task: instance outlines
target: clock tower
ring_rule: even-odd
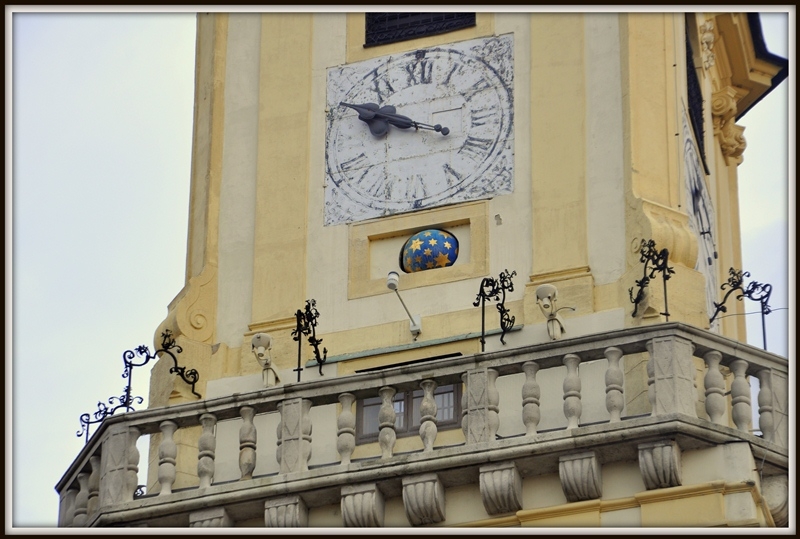
[[[203,424],[177,419],[176,454],[197,452],[207,460],[174,465],[158,456],[171,419],[151,439],[148,489],[170,483],[178,499],[201,473],[234,515],[249,494],[233,494],[240,478],[271,485],[274,474],[304,478],[292,487],[298,520],[312,504],[315,525],[328,526],[340,506],[363,495],[344,476],[315,483],[316,466],[354,464],[365,476],[381,472],[373,462],[395,462],[388,447],[427,458],[435,444],[453,451],[442,475],[460,468],[468,460],[474,469],[499,474],[511,493],[519,479],[516,468],[487,469],[477,449],[480,444],[509,444],[526,433],[535,441],[517,461],[534,455],[540,439],[557,430],[611,424],[589,451],[609,444],[620,417],[646,418],[665,402],[645,346],[635,338],[646,331],[652,345],[663,324],[706,342],[746,341],[743,317],[729,317],[711,327],[710,312],[728,267],[741,267],[736,170],[745,146],[738,122],[744,113],[786,76],[786,60],[753,49],[761,31],[746,13],[474,13],[452,19],[433,14],[326,13],[198,14],[192,181],[185,286],[171,303],[156,336],[169,331],[183,351],[186,368],[196,369],[202,398],[223,409]],[[417,472],[368,493],[390,521],[416,524],[476,522],[474,499],[453,488],[446,518],[438,493],[450,484]],[[675,402],[696,424],[707,396],[718,423],[728,379],[712,377],[704,393],[705,350],[681,340],[679,350],[657,351],[685,359],[675,377]],[[151,371],[151,408],[198,404],[162,359]],[[642,242],[653,242],[672,271],[668,286],[652,280],[641,304],[631,302],[631,291],[643,275]],[[517,514],[524,501],[530,517],[549,522],[538,506],[564,506],[576,496],[550,487],[559,482],[559,458],[546,462],[551,475],[547,504],[527,499],[490,514]],[[427,489],[431,519],[395,503],[418,480]],[[219,459],[210,473],[212,431],[220,441],[227,427],[236,459]],[[255,461],[257,414],[259,437],[278,432],[278,457]],[[565,470],[598,465],[594,455],[566,455]],[[589,349],[584,362],[569,350],[615,335],[615,341]],[[314,413],[314,440],[334,440],[306,453]],[[604,470],[619,485],[627,484],[622,468]],[[631,486],[620,508],[645,489],[645,484]],[[632,456],[655,450],[644,443],[626,448]],[[543,417],[559,417],[536,432],[540,402]],[[725,352],[725,376],[731,376],[734,352]],[[594,484],[580,483],[600,503]],[[338,385],[369,378],[369,386]],[[540,469],[523,469],[533,483]],[[675,451],[674,439],[656,450]]]

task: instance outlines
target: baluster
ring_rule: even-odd
[[[393,450],[396,440],[395,426],[396,414],[394,407],[393,401],[396,391],[393,387],[385,386],[378,391],[382,401],[378,416],[380,432],[379,435],[379,442],[381,449],[383,459],[391,458],[393,454]]]
[[[624,407],[624,398],[623,396],[624,388],[623,384],[624,380],[623,373],[620,367],[620,360],[623,353],[621,349],[614,347],[609,347],[603,352],[608,362],[608,368],[605,374],[606,396],[606,408],[610,415],[610,422],[619,422],[621,419],[621,413]]]
[[[342,464],[349,464],[353,452],[355,447],[355,417],[352,411],[352,406],[356,399],[354,395],[349,393],[344,393],[339,395],[339,401],[342,407],[342,409],[337,419],[337,450],[340,455]]]
[[[77,488],[71,487],[61,496],[59,511],[59,527],[72,527],[73,525],[75,509],[75,502],[78,492]]]
[[[202,433],[199,438],[198,443],[198,458],[197,471],[199,479],[199,488],[206,488],[211,486],[215,470],[215,455],[216,441],[214,433],[214,428],[216,424],[216,417],[212,414],[207,413],[200,416],[200,420],[202,427]]]
[[[773,412],[773,397],[771,371],[765,368],[759,371],[757,375],[760,383],[760,387],[758,396],[759,414],[759,426],[764,440],[773,442],[775,437],[775,426]]]
[[[720,351],[713,350],[706,353],[703,358],[707,367],[707,372],[704,378],[705,392],[705,408],[711,422],[716,424],[725,425],[724,414],[726,408],[725,397],[725,381],[719,367],[722,359],[722,355]]]
[[[731,368],[734,373],[734,378],[731,391],[733,412],[732,413],[734,422],[740,431],[750,432],[751,426],[751,417],[752,413],[750,395],[750,386],[746,376],[746,370],[749,364],[744,360],[738,359],[731,362]]]
[[[282,437],[283,415],[282,411],[283,403],[278,403],[277,407],[279,414],[279,420],[278,424],[276,428],[276,458],[279,465],[281,464],[282,460]]]
[[[162,433],[162,440],[159,446],[159,456],[158,479],[161,486],[159,496],[171,494],[172,490],[172,486],[176,478],[176,468],[177,446],[173,439],[173,435],[177,428],[177,424],[168,420],[160,423],[160,429]]]
[[[88,499],[89,495],[88,491],[89,473],[83,472],[78,474],[79,490],[75,500],[75,505],[73,521],[73,525],[76,527],[81,527],[85,526],[87,521]]]
[[[240,480],[247,480],[252,479],[252,475],[256,465],[257,432],[253,422],[254,416],[254,408],[247,406],[242,406],[240,412],[243,422],[239,432],[240,449],[239,458],[239,464],[241,475]]]
[[[567,354],[562,361],[567,368],[567,374],[563,382],[564,402],[563,409],[568,422],[566,429],[569,430],[578,427],[582,410],[581,397],[581,382],[578,373],[578,366],[580,362],[579,356],[572,354]]]
[[[534,362],[526,362],[521,366],[526,376],[526,380],[522,387],[523,421],[526,427],[526,435],[535,435],[541,418],[540,407],[541,390],[536,378],[537,373],[539,369],[539,365]]]
[[[94,514],[97,509],[99,502],[99,494],[101,458],[98,455],[90,457],[90,463],[92,470],[89,477],[88,488],[89,488],[88,497],[87,514],[90,515]]]
[[[301,444],[303,455],[305,455],[304,470],[308,470],[308,463],[310,460],[312,453],[312,423],[309,413],[312,406],[312,401],[305,399],[301,403],[301,429],[302,433]]]
[[[434,442],[438,432],[437,425],[437,407],[434,396],[434,392],[437,386],[436,381],[428,379],[421,382],[421,387],[424,393],[420,407],[421,421],[419,433],[424,445],[423,452],[432,451]]]
[[[646,341],[646,348],[648,352],[648,360],[646,364],[646,371],[648,379],[647,381],[648,385],[647,392],[648,400],[651,407],[651,416],[656,416],[655,378],[655,365],[653,341],[654,340]]]
[[[125,484],[126,488],[125,497],[126,501],[132,501],[137,488],[139,484],[138,477],[138,465],[140,458],[140,453],[137,447],[137,443],[141,433],[139,429],[131,426],[128,430],[128,439],[127,437],[128,447],[127,452],[128,460],[126,470],[126,480]]]

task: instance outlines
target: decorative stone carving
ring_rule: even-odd
[[[394,388],[386,386],[379,389],[379,394],[382,400],[378,415],[379,425],[379,443],[382,453],[382,458],[385,459],[391,458],[393,454],[393,450],[396,440],[395,423],[396,417],[396,413],[394,409],[393,401],[396,391]]]
[[[726,409],[725,394],[725,381],[719,367],[723,355],[718,351],[712,350],[704,355],[704,360],[707,367],[707,372],[704,378],[705,392],[705,402],[706,412],[713,423],[723,425],[725,424],[724,415]]]
[[[207,413],[200,416],[200,420],[202,427],[202,433],[199,438],[198,443],[198,460],[197,471],[199,479],[199,488],[206,488],[212,485],[215,469],[215,457],[216,439],[214,433],[214,428],[216,424],[216,417],[212,414]]]
[[[375,483],[355,485],[349,485],[341,487],[341,506],[343,525],[347,527],[382,527],[384,523],[385,504],[383,495]]]
[[[251,350],[262,369],[262,380],[265,388],[274,386],[280,382],[280,378],[273,367],[270,353],[272,341],[271,336],[265,333],[256,333],[251,340]]]
[[[90,516],[96,512],[99,502],[100,475],[101,473],[101,457],[96,455],[91,457],[90,456],[91,473],[90,473],[88,486],[89,490],[88,495],[87,514]]]
[[[540,367],[536,362],[527,362],[521,365],[527,379],[522,388],[522,406],[523,404],[522,416],[523,422],[526,427],[526,435],[531,436],[536,434],[538,425],[541,417],[540,406],[541,390],[536,378],[537,373]]]
[[[297,398],[286,400],[278,404],[281,419],[278,426],[277,439],[278,448],[277,455],[280,466],[280,473],[287,473],[308,470],[308,462],[311,456],[311,439],[312,427],[309,414],[312,404],[310,400]]]
[[[559,457],[559,475],[563,491],[568,501],[572,502],[598,499],[602,496],[601,468],[597,460],[596,453],[594,451],[573,455]]]
[[[764,477],[761,484],[762,494],[766,501],[776,527],[787,527],[789,518],[788,475],[776,475]]]
[[[722,152],[726,157],[737,159],[741,157],[746,147],[746,141],[743,135],[744,128],[735,124],[735,118],[737,111],[737,101],[738,93],[735,88],[728,86],[712,95],[711,105],[715,136],[719,136],[719,141]]]
[[[747,361],[738,359],[731,362],[730,367],[734,374],[734,379],[731,386],[732,408],[732,414],[733,420],[739,430],[745,432],[750,432],[752,424],[752,413],[750,395],[750,385],[746,377]]]
[[[121,503],[132,501],[136,486],[135,481],[132,489],[130,486],[129,472],[135,477],[134,470],[138,471],[139,454],[136,445],[139,435],[139,431],[124,425],[115,425],[109,428],[108,434],[102,445],[101,460],[99,507],[104,507]]]
[[[265,523],[266,527],[308,527],[308,509],[301,497],[297,495],[283,497],[267,500],[265,503]]]
[[[557,308],[557,289],[554,285],[546,283],[539,286],[536,290],[536,302],[546,320],[547,332],[551,340],[560,340],[565,332],[564,322],[558,311],[562,310]]]
[[[407,476],[403,478],[403,501],[407,518],[412,525],[418,526],[442,522],[445,518],[445,495],[444,488],[437,474],[433,473],[414,476]]]
[[[680,448],[675,441],[659,441],[639,445],[639,466],[646,488],[650,490],[677,486],[681,485],[681,455]]]
[[[433,450],[433,446],[438,432],[437,425],[437,406],[434,397],[434,392],[437,386],[435,380],[423,380],[420,385],[423,390],[423,397],[420,406],[421,419],[419,432],[423,443],[423,452],[429,452]]]
[[[608,368],[605,374],[606,396],[606,408],[610,415],[610,422],[619,422],[621,419],[621,414],[624,407],[624,376],[620,366],[620,360],[623,354],[621,349],[614,347],[609,347],[603,352],[608,361]]]
[[[217,270],[216,265],[206,264],[200,273],[190,278],[190,279],[172,305],[166,319],[162,322],[157,330],[155,335],[159,335],[166,329],[170,329],[176,339],[180,336],[185,336],[190,340],[212,344],[211,340],[216,322],[215,317],[217,297]]]
[[[499,394],[496,388],[496,381],[499,373],[492,369],[484,368],[469,371],[461,376],[466,386],[462,398],[462,428],[467,444],[494,441],[499,427]]]
[[[177,447],[173,439],[174,432],[177,430],[177,424],[171,421],[165,421],[160,424],[160,428],[162,435],[162,440],[159,446],[159,455],[158,478],[160,485],[160,489],[159,496],[171,494],[173,485],[176,478],[176,469]]]
[[[89,473],[83,472],[78,474],[79,491],[75,499],[73,522],[74,527],[85,527],[87,520],[89,489],[88,485],[89,481]]]
[[[256,451],[257,447],[257,431],[253,421],[254,419],[254,408],[245,406],[240,409],[240,414],[243,420],[242,426],[239,431],[239,442],[240,446],[239,457],[239,464],[241,475],[241,480],[247,480],[252,479],[252,474],[256,465],[257,455]]]
[[[506,462],[482,466],[479,471],[480,490],[484,507],[489,515],[494,515],[515,512],[522,509],[522,480],[515,463],[511,462]]]
[[[713,21],[707,19],[699,28],[702,61],[704,69],[706,70],[715,65],[715,55],[712,50],[713,50],[715,40],[714,27]]]
[[[580,418],[582,412],[581,395],[581,382],[578,373],[578,368],[580,361],[580,357],[574,354],[566,354],[562,361],[567,368],[567,373],[563,382],[563,395],[564,403],[563,408],[565,416],[568,421],[567,430],[573,429],[578,427]]]
[[[690,341],[676,337],[657,337],[649,342],[647,346],[650,356],[647,366],[648,378],[648,397],[653,407],[653,416],[680,413],[694,417],[698,417],[696,412],[697,392],[695,386],[695,367],[692,359],[694,346]]]
[[[215,507],[190,513],[189,517],[190,527],[195,528],[201,527],[205,528],[228,527],[233,527],[233,521],[224,507]]]
[[[349,464],[353,452],[355,447],[355,430],[356,422],[355,417],[352,411],[352,407],[356,399],[354,395],[349,393],[344,393],[338,396],[342,409],[337,419],[337,450],[341,458],[341,464]]]

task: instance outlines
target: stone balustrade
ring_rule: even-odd
[[[309,505],[341,503],[342,526],[382,526],[387,491],[401,496],[410,525],[434,524],[445,520],[445,488],[466,481],[478,482],[488,515],[520,510],[521,476],[541,470],[557,470],[568,503],[601,497],[601,464],[624,458],[636,459],[648,490],[681,485],[681,450],[736,441],[747,441],[758,458],[777,469],[788,469],[788,366],[785,358],[682,324],[672,323],[634,328],[465,357],[448,358],[345,376],[284,385],[258,391],[109,417],[95,433],[55,487],[60,497],[59,527],[138,525],[148,521],[190,526],[220,526],[232,523],[225,506],[259,506],[266,526],[307,526]],[[421,450],[397,454],[393,398],[396,392],[423,389],[420,423]],[[462,443],[437,446],[435,387],[462,382]],[[378,451],[374,457],[355,459],[355,400],[380,396]],[[215,483],[219,425],[226,421],[238,421],[239,478]],[[199,426],[196,461],[197,487],[174,489],[179,462],[176,431]],[[135,499],[140,455],[135,444],[143,434],[158,436],[157,491]],[[623,366],[627,357],[646,358],[646,413],[626,414],[630,401]],[[334,438],[313,436],[312,409],[328,406],[336,413]],[[752,433],[751,378],[759,379],[757,410],[761,435]],[[339,458],[309,466],[312,452],[334,446]],[[267,413],[279,418],[275,432],[257,430],[258,418]],[[253,474],[261,458],[277,460],[276,474]],[[519,430],[499,435],[503,418],[515,415]],[[518,382],[515,396],[497,387],[514,377]],[[387,481],[396,481],[394,488],[380,487]],[[473,473],[453,473],[460,468]]]

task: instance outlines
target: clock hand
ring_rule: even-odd
[[[402,129],[407,129],[412,127],[417,130],[424,129],[440,132],[444,135],[449,134],[449,129],[438,124],[434,126],[415,121],[405,116],[396,114],[396,108],[390,105],[380,107],[374,103],[367,103],[359,105],[341,102],[339,106],[345,106],[357,111],[359,119],[368,123],[373,134],[382,134],[386,132],[386,128],[376,128],[381,133],[376,133],[376,129],[373,129],[373,123],[376,119],[383,124],[387,123]]]

